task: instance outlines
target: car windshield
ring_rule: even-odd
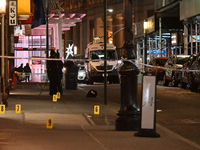
[[[187,60],[188,57],[177,57],[176,62],[176,64],[184,64]]]
[[[167,60],[168,59],[156,59],[156,65],[160,66],[164,66]]]
[[[104,58],[104,50],[94,50],[96,51],[91,51],[90,55],[91,59],[96,59],[103,60]],[[112,60],[112,59],[116,60],[115,50],[107,50],[107,58],[108,60]]]

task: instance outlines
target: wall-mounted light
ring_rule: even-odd
[[[108,12],[113,12],[113,9],[107,9]]]
[[[77,46],[74,46],[74,55],[77,55]]]
[[[144,30],[144,32],[145,34],[148,28],[148,21],[145,20],[143,24]]]
[[[4,14],[6,11],[6,0],[0,0],[0,14]]]

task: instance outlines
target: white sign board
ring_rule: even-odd
[[[155,91],[156,77],[154,76],[143,76],[143,83],[142,100],[141,119],[141,129],[154,129],[155,110]]]
[[[17,25],[17,2],[15,1],[9,1],[9,24],[10,26],[14,26]]]

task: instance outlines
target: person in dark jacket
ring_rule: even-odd
[[[21,64],[17,69],[18,73],[17,74],[19,82],[23,81],[23,79],[24,81],[23,76],[24,71],[23,64],[22,62]]]
[[[23,70],[24,70],[25,76],[25,81],[28,82],[29,82],[30,79],[31,69],[28,62],[27,64],[26,62],[26,65]]]
[[[62,92],[62,86],[61,82],[62,78],[62,74],[63,62],[61,60],[48,60],[47,63],[47,72],[50,83],[49,85],[50,93],[48,94],[52,95],[57,94],[55,93],[60,92],[62,94],[63,90]],[[59,53],[52,49],[51,51],[51,55],[50,58],[56,58],[58,59],[59,57]]]

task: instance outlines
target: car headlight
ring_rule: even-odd
[[[116,64],[117,65],[113,65],[113,69],[115,70],[118,69],[118,65]]]

